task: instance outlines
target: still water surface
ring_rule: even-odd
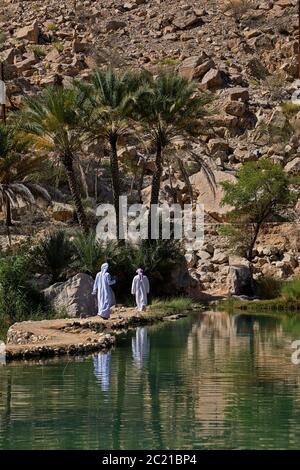
[[[195,315],[181,320],[138,329],[120,338],[116,349],[108,353],[68,360],[62,359],[36,363],[17,363],[0,366],[0,449],[255,449],[300,449],[300,367],[291,363],[291,341],[300,338],[300,321],[272,316],[236,315],[215,312]]]

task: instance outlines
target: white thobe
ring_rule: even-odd
[[[135,337],[132,337],[132,353],[134,361],[136,365],[139,369],[142,368],[144,363],[147,359],[149,354],[150,348],[150,342],[148,336],[148,334],[146,328],[137,327]]]
[[[136,303],[138,310],[142,311],[144,307],[148,304],[147,297],[147,293],[148,295],[150,291],[150,287],[148,277],[144,275],[140,276],[138,273],[133,279],[131,292],[134,296],[135,294],[136,302]]]
[[[109,353],[98,353],[98,354],[94,356],[93,360],[94,364],[94,372],[96,377],[98,381],[101,386],[102,391],[107,391],[109,390],[110,380],[111,358],[111,352],[107,352]]]
[[[117,282],[111,278],[110,274],[106,272],[104,273],[99,272],[96,277],[94,284],[93,291],[93,295],[97,294],[98,308],[98,314],[104,318],[110,318],[110,311],[111,307],[115,304],[114,294],[110,286]]]

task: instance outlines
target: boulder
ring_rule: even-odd
[[[91,294],[92,292],[94,281],[92,277],[84,273],[80,273],[64,282],[60,282],[53,285],[43,291],[46,300],[56,309],[65,309],[68,316],[72,318],[79,317],[86,317],[96,315],[97,311],[96,297]]]
[[[300,157],[296,157],[285,165],[284,170],[288,173],[292,175],[299,175],[300,173]]]
[[[183,61],[179,68],[179,74],[184,78],[191,80],[195,79],[200,78],[212,68],[215,66],[213,60],[208,57],[206,53],[202,53],[204,54],[189,57]]]
[[[204,204],[204,209],[206,213],[210,215],[218,221],[222,221],[226,218],[226,214],[232,210],[231,206],[226,205],[221,207],[221,201],[224,195],[222,187],[218,184],[222,181],[236,182],[235,176],[229,173],[222,171],[214,171],[215,184],[212,188],[212,186],[207,179],[206,174],[201,170],[190,177],[190,180],[195,192],[198,192],[197,202]]]
[[[66,204],[62,203],[54,202],[52,208],[52,216],[54,220],[64,222],[69,222],[73,220],[74,218],[74,214],[75,212],[73,208],[70,204]]]
[[[230,101],[226,104],[225,109],[226,113],[234,116],[241,117],[246,113],[247,109],[247,107],[245,103],[241,101]]]
[[[210,139],[208,145],[209,150],[212,155],[215,155],[221,152],[228,152],[230,147],[229,146],[228,142],[223,139],[213,138],[215,139]]]
[[[17,49],[13,48],[9,48],[1,52],[1,58],[3,63],[13,65],[14,63],[14,58],[16,57],[17,53]]]
[[[240,101],[247,102],[249,99],[249,92],[247,88],[241,87],[234,87],[230,89],[227,92],[231,101]]]
[[[202,24],[203,22],[199,16],[197,16],[193,13],[186,16],[181,15],[177,17],[173,20],[173,25],[177,28],[181,30],[189,29]]]
[[[231,295],[248,295],[252,296],[254,294],[253,285],[253,281],[252,272],[249,262],[248,265],[237,265],[229,267],[229,272],[227,278],[227,282],[229,291]]]
[[[208,89],[208,90],[222,87],[225,84],[224,75],[220,70],[216,69],[210,69],[204,76],[201,83],[204,88]]]
[[[227,263],[228,259],[228,255],[226,253],[219,249],[217,249],[214,251],[214,255],[212,259],[212,262],[216,264],[223,264]]]
[[[19,39],[25,39],[32,43],[38,43],[39,35],[39,29],[38,22],[35,20],[32,24],[24,27],[20,29],[16,32],[16,38]]]
[[[211,259],[211,254],[204,250],[199,250],[197,253],[197,257],[202,261],[206,261]]]

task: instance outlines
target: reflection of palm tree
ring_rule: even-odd
[[[0,422],[3,423],[3,427],[1,424],[1,428],[5,429],[5,432],[3,432],[3,448],[9,448],[10,436],[10,432],[11,428],[10,424],[11,420],[11,411],[12,405],[11,407],[12,399],[12,377],[11,373],[9,373],[7,378],[6,397],[6,404],[4,410],[4,412],[0,415],[1,417]]]
[[[164,449],[163,439],[162,432],[162,422],[160,410],[160,382],[159,373],[160,363],[160,359],[157,355],[156,359],[151,360],[151,367],[149,367],[149,372],[148,376],[149,386],[151,401],[151,418],[152,423],[153,437],[155,440],[155,446],[160,449]]]
[[[140,327],[136,329],[136,333],[135,337],[132,338],[132,351],[133,359],[135,363],[138,368],[142,368],[144,364],[148,357],[150,348],[150,344],[147,331],[146,328],[140,328]]]
[[[126,362],[125,358],[121,357],[119,361],[118,373],[117,378],[117,402],[115,408],[116,411],[114,416],[113,423],[113,449],[118,450],[122,448],[121,441],[122,416],[123,412],[124,403],[126,392]]]
[[[109,353],[99,353],[93,357],[94,368],[94,372],[98,382],[100,384],[102,391],[107,392],[109,389],[110,381],[111,359],[111,352],[107,352]]]

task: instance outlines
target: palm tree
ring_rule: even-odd
[[[167,147],[175,146],[180,140],[180,142],[188,136],[194,136],[199,134],[205,112],[205,106],[211,99],[206,95],[200,96],[196,94],[195,84],[186,80],[178,75],[172,74],[162,74],[148,83],[148,87],[141,88],[137,93],[135,110],[136,120],[140,122],[155,149],[156,155],[155,159],[156,169],[153,174],[150,203],[150,207],[154,204],[158,204],[164,161],[164,152]],[[149,236],[151,232],[150,221],[151,220],[149,215]]]
[[[35,202],[35,197],[42,197],[50,202],[50,197],[47,191],[34,181],[34,177],[45,159],[40,156],[32,156],[25,153],[28,147],[28,143],[17,134],[16,130],[11,127],[1,125],[0,128],[0,205],[4,207],[6,216],[6,224],[9,241],[10,243],[10,231],[9,227],[12,226],[11,211],[11,207],[18,207],[21,202],[31,205]]]
[[[88,127],[88,117],[86,112],[81,111],[86,98],[81,88],[75,87],[66,89],[60,86],[48,88],[38,96],[34,97],[29,97],[25,99],[25,107],[19,117],[18,128],[31,138],[37,147],[54,152],[65,169],[69,187],[76,210],[79,223],[86,233],[89,230],[86,216],[82,201],[78,183],[74,169],[74,162],[81,148],[82,143],[86,136],[86,130]]]
[[[113,199],[116,215],[117,238],[123,238],[120,232],[119,215],[119,199],[121,192],[118,156],[118,144],[121,138],[133,133],[133,122],[130,117],[132,113],[135,92],[141,87],[146,76],[146,73],[142,73],[126,72],[121,75],[117,75],[111,68],[104,72],[99,70],[95,72],[92,78],[92,87],[90,95],[90,104],[93,111],[93,125],[90,131],[94,137],[102,137],[110,148],[110,167],[113,195]]]

